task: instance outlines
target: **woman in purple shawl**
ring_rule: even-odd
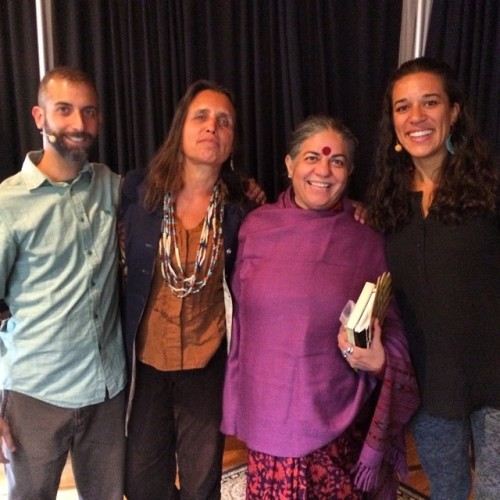
[[[368,349],[350,346],[338,319],[348,299],[356,299],[366,281],[375,281],[386,269],[382,238],[378,233],[354,220],[350,203],[344,196],[353,162],[356,139],[342,123],[325,116],[312,116],[301,124],[292,135],[290,151],[285,160],[292,184],[274,204],[261,207],[246,217],[239,234],[239,247],[233,282],[235,305],[232,336],[224,393],[223,433],[236,436],[248,445],[247,499],[329,499],[396,498],[397,477],[406,473],[404,433],[406,424],[418,405],[417,388],[400,319],[393,303],[389,308],[382,331],[375,320],[373,343]]]

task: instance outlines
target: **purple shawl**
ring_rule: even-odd
[[[235,302],[232,336],[224,392],[223,433],[239,437],[251,449],[276,456],[300,457],[320,448],[335,439],[351,425],[375,388],[382,383],[375,413],[358,462],[356,484],[366,490],[371,490],[379,483],[382,461],[386,461],[402,475],[405,471],[404,426],[418,406],[417,389],[407,350],[407,343],[397,311],[391,306],[384,324],[383,341],[387,357],[387,368],[382,382],[365,372],[354,372],[342,357],[337,345],[340,313],[346,302],[357,297],[365,281],[374,281],[386,268],[382,236],[353,219],[349,202],[344,200],[344,209],[339,212],[302,210],[295,206],[288,188],[275,204],[262,206],[247,217],[240,230],[238,256],[232,282]]]

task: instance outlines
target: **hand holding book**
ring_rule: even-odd
[[[379,276],[376,283],[366,282],[356,302],[350,311],[347,311],[349,305],[353,306],[351,300],[344,310],[340,318],[348,316],[345,326],[350,344],[365,348],[369,347],[372,339],[372,335],[371,326],[374,318],[378,318],[381,327],[385,318],[390,301],[391,295],[391,278],[390,273],[385,272]]]

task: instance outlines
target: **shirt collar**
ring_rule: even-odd
[[[72,181],[65,183],[54,183],[47,178],[47,176],[40,171],[37,166],[43,156],[43,150],[39,150],[37,151],[32,151],[28,153],[24,161],[21,172],[22,172],[22,176],[28,190],[34,190],[46,183],[54,185],[72,184],[76,182],[81,178],[87,178],[90,182],[93,172],[91,164],[86,160],[78,176]]]

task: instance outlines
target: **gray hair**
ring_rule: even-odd
[[[312,136],[320,132],[327,130],[331,130],[340,134],[343,139],[347,144],[348,156],[347,160],[351,169],[353,168],[356,149],[358,144],[358,140],[346,125],[339,119],[323,115],[311,115],[298,125],[292,133],[289,144],[288,155],[294,160],[299,152],[303,142]]]

